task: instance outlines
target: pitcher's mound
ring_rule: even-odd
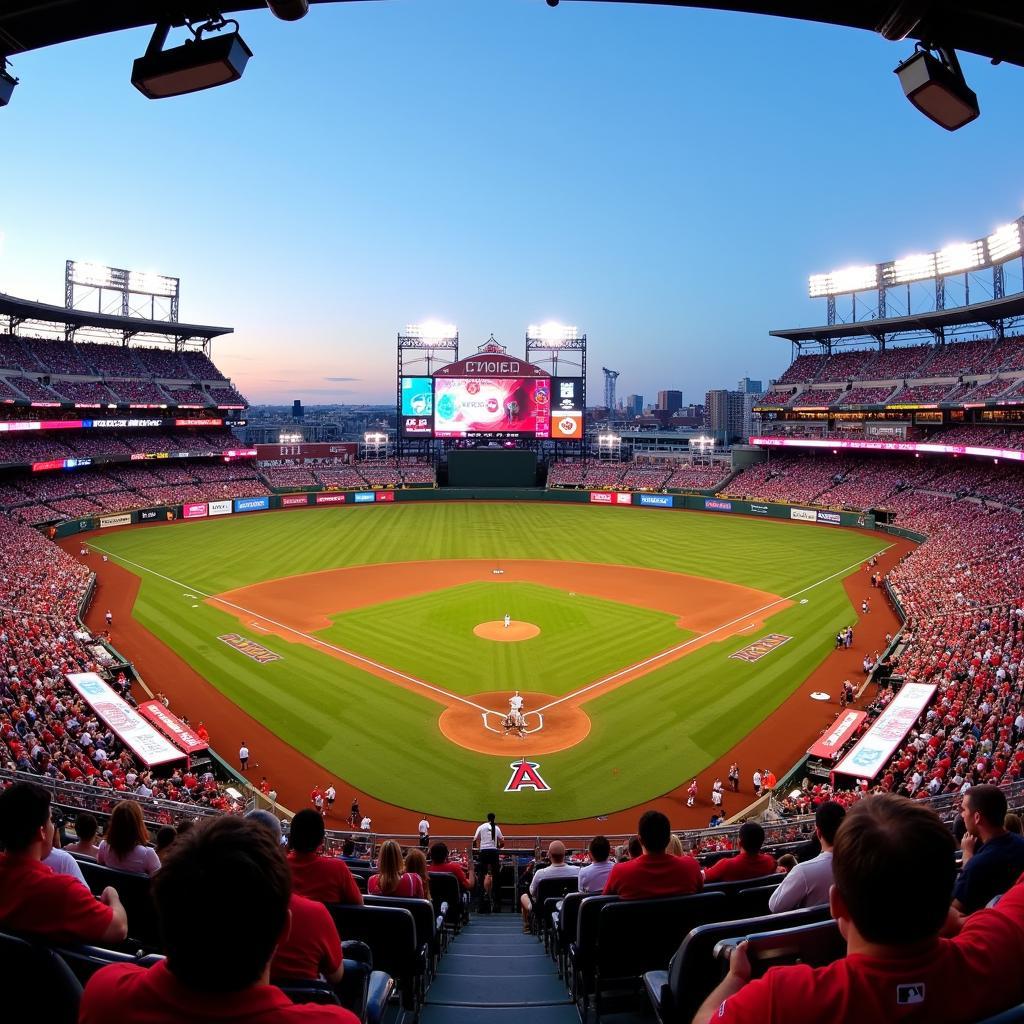
[[[481,623],[474,627],[473,631],[476,636],[493,641],[510,642],[526,640],[539,635],[541,631],[539,627],[531,623],[512,620],[508,628],[505,628],[503,620],[497,620]]]

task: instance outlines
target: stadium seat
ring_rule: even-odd
[[[459,933],[463,922],[463,907],[466,902],[463,898],[461,885],[454,874],[439,872],[430,872],[430,892],[436,915],[443,916],[444,928],[447,932]]]
[[[431,975],[435,972],[437,961],[441,953],[441,938],[443,931],[443,919],[437,915],[430,900],[422,899],[368,895],[364,901],[364,906],[399,907],[409,910],[415,922],[417,946],[425,950]]]
[[[552,926],[553,930],[551,951],[557,965],[559,978],[567,979],[568,950],[575,938],[580,905],[584,898],[589,898],[587,893],[576,892],[568,894],[564,897],[561,907],[552,914]]]
[[[533,909],[531,913],[531,929],[534,934],[541,933],[546,952],[549,948],[550,930],[551,924],[550,911],[546,907],[547,902],[553,898],[556,902],[568,893],[578,891],[578,878],[574,877],[542,879],[538,883],[536,896],[533,900]]]
[[[161,945],[156,911],[151,898],[149,876],[118,870],[95,863],[81,861],[79,865],[87,884],[94,895],[99,896],[107,886],[112,886],[117,892],[125,908],[128,920],[129,937],[126,941],[128,946],[137,943],[147,950],[159,950]]]
[[[659,1024],[688,1024],[703,1001],[723,977],[723,967],[713,954],[719,942],[739,936],[751,935],[763,931],[775,931],[782,927],[812,924],[829,920],[829,908],[824,905],[775,915],[766,915],[756,918],[705,924],[691,930],[671,959],[667,970],[656,970],[644,973],[644,985]]]
[[[394,980],[384,972],[373,969],[372,952],[366,944],[358,940],[347,940],[342,943],[345,972],[341,981],[335,988],[342,1005],[356,1013],[365,1024],[380,1024],[394,988]]]
[[[295,1003],[299,1004],[312,1003],[324,1005],[341,1005],[340,1000],[333,987],[330,983],[322,980],[282,980],[273,984],[280,989]]]
[[[759,885],[741,889],[731,896],[729,917],[735,919],[751,918],[768,914],[770,897],[781,883],[782,876],[776,876],[780,880],[769,884]]]
[[[762,932],[744,937],[748,939],[747,953],[753,977],[761,977],[770,967],[800,963],[812,966],[824,966],[845,955],[846,944],[839,931],[838,923],[830,918],[824,921]],[[718,955],[724,959],[726,946],[733,944],[727,941],[719,945]],[[745,936],[741,936],[735,940],[739,941]]]
[[[1022,1004],[979,1022],[977,1024],[1024,1024],[1024,1004]]]
[[[698,893],[691,895],[643,900],[617,900],[602,907],[597,915],[597,935],[590,969],[582,972],[578,994],[581,1004],[580,1012],[585,1024],[589,995],[593,993],[596,1013],[600,1016],[602,997],[611,990],[635,992],[641,988],[643,973],[667,967],[673,954],[691,930],[699,925],[720,920],[729,913],[729,899],[722,893]]]
[[[47,945],[6,933],[0,933],[0,988],[18,1005],[17,993],[31,994],[38,1016],[49,1024],[76,1024],[82,991],[82,986],[66,963]]]
[[[104,947],[74,944],[54,947],[55,951],[70,968],[83,986],[99,969],[114,963],[129,963],[149,967],[164,957],[157,954],[148,954],[140,956]]]
[[[595,895],[584,898],[574,907],[576,918],[575,931],[566,951],[566,976],[569,982],[570,993],[574,1001],[579,1001],[579,990],[585,976],[592,973],[595,954],[598,928],[598,915],[605,905],[618,901],[618,895]],[[568,896],[563,905],[563,912],[570,904],[570,899]]]

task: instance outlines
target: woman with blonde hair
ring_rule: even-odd
[[[409,848],[405,861],[405,868],[406,872],[418,877],[421,881],[424,899],[430,899],[430,887],[427,860],[422,848]]]
[[[158,871],[161,865],[156,851],[148,845],[149,837],[140,805],[135,801],[123,800],[114,807],[104,838],[99,847],[97,858],[100,864],[121,870],[152,875]]]
[[[387,840],[382,844],[378,857],[378,872],[368,879],[368,891],[371,895],[422,898],[424,894],[421,880],[416,874],[406,872],[400,845],[395,840]]]
[[[666,853],[673,856],[680,857],[684,855],[684,851],[682,843],[678,835],[673,832],[670,836],[669,843],[666,849]]]

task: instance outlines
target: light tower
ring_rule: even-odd
[[[620,372],[602,367],[604,378],[604,402],[605,406],[610,412],[615,408],[616,394],[616,381]]]

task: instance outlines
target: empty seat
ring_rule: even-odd
[[[49,1024],[76,1024],[82,986],[68,966],[48,945],[26,938],[0,932],[0,988],[8,998],[14,997],[14,1006],[18,1003],[17,994],[22,993],[31,999],[38,1015]]]
[[[151,896],[151,879],[146,875],[123,871],[95,863],[80,861],[79,865],[87,884],[94,895],[99,896],[107,886],[112,886],[118,893],[127,915],[129,939],[149,950],[159,950],[161,943],[157,915]]]

